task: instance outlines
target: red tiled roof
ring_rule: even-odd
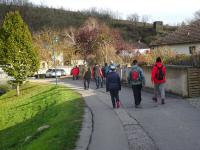
[[[200,42],[200,20],[198,20],[194,22],[187,26],[184,26],[175,31],[176,32],[171,33],[164,37],[159,38],[158,40],[154,41],[150,44],[151,46],[168,45],[180,44],[189,43],[196,43]]]

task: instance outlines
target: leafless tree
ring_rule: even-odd
[[[29,0],[0,0],[0,3],[9,4],[20,5],[21,6],[29,3]]]
[[[200,10],[199,10],[195,12],[194,16],[195,18],[193,19],[198,20],[200,20]]]
[[[131,21],[132,23],[133,21],[136,26],[137,24],[137,23],[139,20],[139,15],[136,13],[132,14],[127,17],[127,20]]]
[[[147,15],[143,15],[142,18],[143,25],[146,26],[146,24],[149,20],[149,16]]]

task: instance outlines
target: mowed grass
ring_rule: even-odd
[[[79,94],[63,86],[57,86],[49,84],[28,83],[21,87],[21,95],[17,97],[15,90],[10,91],[4,95],[0,96],[0,150],[65,150],[69,150],[74,148],[80,131],[83,117],[84,109],[84,102]],[[49,125],[50,127],[42,132],[37,132],[38,128],[45,125]]]

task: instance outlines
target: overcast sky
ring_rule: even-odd
[[[119,15],[123,18],[127,18],[125,17],[130,14],[136,13],[140,16],[147,15],[149,16],[151,22],[154,21],[158,20],[158,21],[162,20],[165,24],[169,24],[174,25],[183,21],[186,21],[192,19],[196,11],[200,10],[200,0],[29,0],[34,4],[40,4],[56,8],[63,8],[73,10],[83,10],[92,8],[103,9],[108,9],[114,12]]]

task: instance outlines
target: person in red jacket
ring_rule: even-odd
[[[78,80],[79,71],[80,73],[79,67],[75,66],[72,70],[73,80],[76,80],[74,79]]]
[[[165,104],[165,90],[164,86],[166,81],[166,68],[163,64],[160,57],[159,56],[156,60],[156,62],[153,68],[152,73],[152,81],[154,85],[154,95],[153,99],[156,103],[158,100],[158,95],[160,92],[161,98],[161,104]]]

